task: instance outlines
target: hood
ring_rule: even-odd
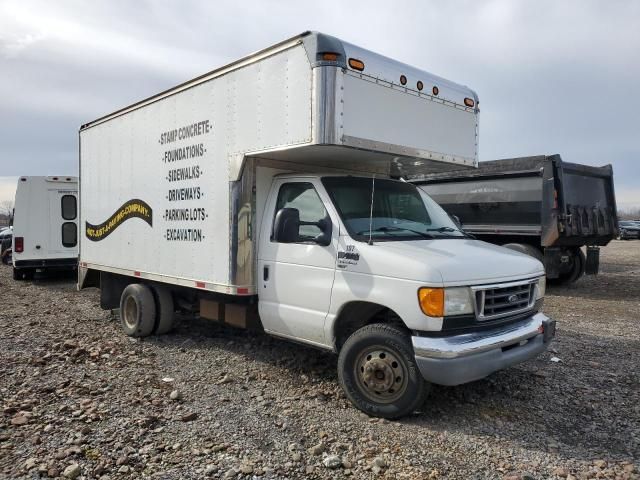
[[[464,239],[446,239],[376,242],[372,245],[362,242],[356,242],[348,237],[341,237],[341,250],[352,251],[358,256],[357,262],[349,262],[341,266],[340,257],[337,264],[346,270],[350,271],[424,282],[431,285],[453,286],[458,285],[477,285],[495,282],[510,281],[544,275],[544,268],[541,262],[530,256],[478,240]]]

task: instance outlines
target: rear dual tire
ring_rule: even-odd
[[[122,328],[127,335],[134,337],[145,337],[154,333],[159,334],[167,333],[173,327],[174,309],[173,299],[169,290],[160,286],[148,286],[140,283],[128,285],[122,293],[120,303],[120,319]]]
[[[341,349],[338,360],[338,374],[340,383],[347,397],[358,409],[372,416],[394,419],[410,414],[423,404],[428,393],[428,385],[423,379],[416,362],[409,336],[403,331],[393,326],[384,324],[372,324],[361,328],[350,336]]]

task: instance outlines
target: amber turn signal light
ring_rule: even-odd
[[[418,298],[421,310],[426,315],[432,317],[442,317],[444,313],[444,288],[431,288],[423,287],[418,290]]]
[[[365,66],[363,62],[357,59],[351,58],[349,58],[348,63],[351,68],[355,70],[362,71],[364,70]]]

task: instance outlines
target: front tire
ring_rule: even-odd
[[[120,305],[120,317],[122,328],[127,335],[135,337],[144,337],[150,335],[153,331],[155,324],[156,309],[153,294],[150,288],[143,284],[130,284],[124,290],[121,296]]]
[[[416,363],[412,346],[408,335],[396,327],[384,324],[372,324],[361,328],[350,336],[341,349],[338,360],[338,374],[340,383],[347,397],[357,408],[372,416],[394,419],[407,415],[423,404],[428,392],[428,385],[423,379]]]

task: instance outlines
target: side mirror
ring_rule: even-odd
[[[457,215],[451,214],[449,214],[449,216],[454,223],[462,230],[462,224],[460,219]]]
[[[283,208],[276,213],[273,230],[273,240],[279,243],[293,243],[298,242],[300,221],[299,216],[299,210],[294,208]]]
[[[320,229],[323,232],[315,238],[316,243],[322,246],[327,246],[331,244],[332,232],[332,222],[328,214],[316,224]]]

